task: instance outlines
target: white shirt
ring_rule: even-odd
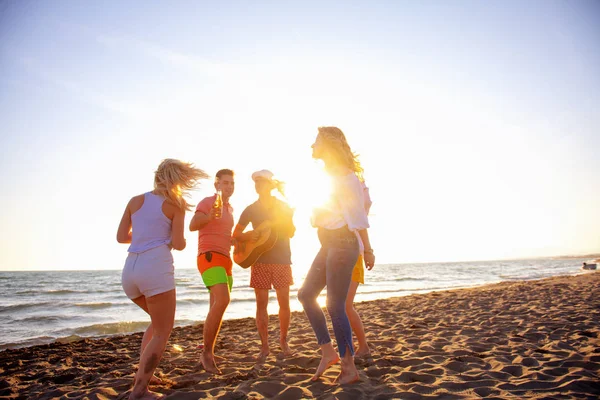
[[[369,224],[367,214],[367,203],[369,208],[371,202],[368,196],[368,190],[363,182],[362,183],[354,173],[343,176],[336,176],[332,177],[332,193],[329,200],[324,207],[315,209],[311,218],[312,227],[319,227],[333,230],[341,228],[346,225],[350,231],[356,232],[360,230],[369,228]],[[368,201],[364,198],[366,193]]]

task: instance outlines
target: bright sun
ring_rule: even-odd
[[[282,169],[282,178],[286,183],[286,201],[294,210],[294,220],[296,227],[296,234],[291,240],[294,280],[299,285],[302,281],[320,247],[315,228],[311,227],[310,217],[314,208],[326,204],[330,194],[330,180],[323,170],[321,165],[317,163],[312,163],[301,168],[293,169]]]
[[[318,165],[313,168],[308,170],[294,171],[294,175],[288,173],[286,185],[286,195],[289,205],[296,210],[295,212],[297,217],[305,217],[309,218],[314,208],[325,204],[330,194],[330,180]]]

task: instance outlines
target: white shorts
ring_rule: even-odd
[[[131,299],[135,299],[141,296],[150,297],[175,289],[174,267],[173,258],[170,248],[166,245],[162,245],[146,251],[142,253],[129,253],[122,272],[122,286],[126,295]]]

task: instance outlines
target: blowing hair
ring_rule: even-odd
[[[365,181],[363,176],[364,170],[359,161],[358,155],[352,151],[343,132],[338,127],[319,127],[318,130],[319,134],[326,143],[326,150],[330,156],[342,165],[347,167],[355,173],[361,182]]]
[[[277,190],[283,197],[287,197],[285,195],[285,182],[279,180],[273,179],[272,182],[274,189],[278,189]]]
[[[183,211],[190,211],[193,206],[186,201],[185,197],[189,197],[189,191],[195,188],[201,179],[206,179],[210,176],[202,170],[189,163],[174,159],[164,159],[155,172],[154,184],[155,192],[169,200]]]

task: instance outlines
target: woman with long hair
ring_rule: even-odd
[[[125,294],[138,306],[149,314],[151,321],[142,338],[139,367],[134,379],[134,386],[129,399],[158,398],[159,394],[149,391],[148,386],[163,354],[174,324],[176,297],[173,259],[171,249],[181,250],[185,249],[184,226],[185,212],[192,207],[185,198],[201,179],[209,178],[206,173],[192,164],[173,159],[164,159],[155,172],[153,190],[133,197],[129,200],[119,225],[117,235],[117,242],[130,244],[126,261],[122,273],[122,284]]]
[[[313,158],[323,160],[326,173],[330,176],[332,183],[331,197],[325,206],[314,210],[311,220],[313,226],[318,228],[318,235],[321,246],[298,294],[299,299],[315,333],[322,355],[320,363],[312,380],[317,380],[327,369],[341,360],[341,372],[337,379],[340,384],[351,383],[359,380],[358,372],[354,363],[354,351],[352,341],[352,331],[346,311],[346,300],[351,282],[352,272],[359,255],[359,237],[364,246],[364,257],[367,268],[374,266],[375,258],[370,242],[367,229],[369,225],[364,203],[364,189],[361,183],[363,170],[357,156],[352,151],[343,132],[338,127],[319,127],[316,142],[312,146]],[[316,300],[325,286],[327,287],[327,309],[331,318],[339,353],[336,353],[331,341],[324,314]]]

